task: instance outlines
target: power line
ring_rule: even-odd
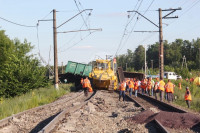
[[[78,2],[82,9],[83,11],[84,8],[80,1],[81,0],[78,0]],[[90,28],[90,23],[89,19],[85,21],[89,22],[87,23],[89,28]],[[86,11],[85,14],[87,17]]]
[[[125,41],[123,46],[118,50],[118,52],[121,51],[126,44],[129,38],[133,31],[135,27],[137,22],[138,22],[139,18],[138,16],[140,15],[138,15],[136,20],[130,32],[129,33],[129,34]],[[137,11],[138,11],[143,1],[143,0],[140,2],[140,4],[137,9]],[[149,7],[148,7],[144,14],[145,14],[152,4],[152,1]],[[154,1],[155,0],[153,0],[153,1]],[[136,13],[135,12],[135,14],[136,14]],[[135,15],[134,14],[134,16],[135,16]]]
[[[64,50],[57,52],[60,53],[64,52],[72,48],[78,44],[92,34],[93,33],[98,31],[94,31],[92,32],[91,32],[83,38],[82,38],[78,41]]]
[[[195,1],[197,2],[194,1],[192,5],[191,3],[191,6],[187,6],[190,7],[178,17],[180,18],[184,15],[189,11],[196,5],[200,2],[200,0]],[[172,24],[178,20],[175,20],[169,24],[168,24],[167,28],[168,27]]]
[[[37,30],[37,38],[38,48],[39,54],[40,52],[39,42],[39,38],[38,27],[39,25],[38,24],[36,28]]]
[[[187,10],[180,15],[180,18],[182,16],[189,11],[196,5],[200,2],[200,0],[197,1]]]
[[[85,21],[85,20],[82,14],[81,15],[81,16],[84,22],[87,29],[89,29],[89,28],[86,22]],[[80,10],[76,1],[77,0],[74,0],[76,6],[80,13]],[[89,30],[89,32],[90,32],[90,31]]]
[[[120,42],[116,51],[115,56],[116,56],[118,52],[120,47],[121,47],[122,43],[123,40],[126,34],[127,28],[128,26],[131,22],[136,14],[136,12],[130,20],[129,22],[127,19],[127,23],[124,29],[123,35],[122,36],[120,40]],[[139,0],[138,0],[134,8],[135,10],[139,2]]]
[[[52,9],[48,14],[44,16],[41,20],[43,20],[49,16],[53,11]]]
[[[78,34],[78,32],[76,32],[74,36],[66,43],[60,47],[59,48],[59,49],[70,43]],[[84,21],[83,24],[81,26],[79,30],[81,30],[83,27],[84,25]],[[89,14],[86,19],[87,21],[89,18]]]
[[[39,54],[41,54],[40,51],[40,45],[39,32],[39,22],[41,21],[45,21],[45,17],[46,18],[54,11],[52,10],[40,20],[39,19],[36,27],[37,33],[37,38],[38,48]]]
[[[2,17],[0,17],[0,19],[1,19],[8,22],[19,26],[26,27],[37,27],[35,26],[31,26],[17,23],[6,19]]]
[[[141,44],[146,41],[150,39],[157,34],[155,33],[154,33],[149,36],[145,36],[147,37],[140,42],[138,43]],[[187,10],[183,13],[181,14],[179,18],[189,11],[190,10],[197,4],[198,4],[199,1],[195,1],[197,2],[192,2],[195,4],[191,4],[193,5]],[[180,6],[182,6],[189,2],[190,0],[187,1],[187,0]],[[178,20],[174,20],[174,21],[167,25],[167,27],[172,24],[176,21]],[[166,28],[166,27],[165,26],[165,28]]]
[[[131,31],[126,39],[123,46],[125,46],[126,43],[126,44],[130,36],[130,37],[136,25],[136,23],[137,23],[139,19],[141,18],[137,17],[137,20],[135,22],[131,30]],[[142,14],[145,15],[151,6],[152,6],[153,3],[155,0],[152,0],[145,12]],[[118,52],[121,51],[123,48],[122,46],[121,49],[120,48]],[[139,8],[137,9],[137,12]],[[140,3],[141,6],[141,3]],[[139,16],[139,15],[138,15]]]

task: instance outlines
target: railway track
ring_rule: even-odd
[[[67,115],[76,111],[77,110],[78,110],[88,103],[89,100],[93,98],[92,97],[96,94],[96,91],[95,91],[91,94],[89,94],[89,97],[85,97],[85,99],[84,100],[80,102],[75,104],[74,106],[70,108],[66,108],[58,115],[47,125],[38,132],[41,133],[48,133],[53,131],[57,127],[59,123],[62,123],[62,121]]]
[[[85,99],[83,92],[78,92],[76,93],[71,93],[63,97],[52,103],[45,105],[41,106],[31,109],[25,111],[14,115],[9,117],[2,120],[0,120],[0,133],[14,133],[18,132],[20,133],[33,132],[37,132],[39,131],[45,126],[53,119],[58,115],[66,108],[73,106],[73,104],[79,101],[81,101]]]
[[[143,111],[142,113],[137,116],[131,119],[132,120],[134,120],[140,123],[144,123],[143,122],[147,123],[146,126],[149,130],[149,132],[159,132],[163,133],[174,132],[181,132],[179,131],[186,132],[196,132],[196,131],[200,132],[199,129],[199,128],[194,129],[194,128],[192,130],[192,127],[197,127],[195,124],[189,129],[175,129],[169,128],[169,124],[168,127],[164,126],[163,123],[173,123],[176,122],[176,117],[170,117],[173,116],[180,116],[180,119],[182,119],[184,123],[187,123],[187,119],[186,121],[185,118],[188,115],[192,117],[196,117],[193,115],[182,109],[180,109],[172,105],[155,99],[149,96],[138,93],[138,97],[133,96],[131,97],[126,94],[126,97],[130,100],[135,102],[138,106],[142,107]],[[200,121],[200,119],[196,119],[197,123],[196,125],[198,125],[198,121]],[[179,121],[180,120],[177,120],[177,124]],[[164,120],[161,122],[162,118]],[[170,121],[170,119],[172,119],[171,122]],[[168,116],[164,115],[167,114]],[[193,119],[192,121],[194,121],[194,118]],[[157,119],[158,117],[159,119],[159,120]],[[167,119],[165,118],[168,117]]]
[[[128,125],[128,124],[125,119],[129,116],[132,116],[140,112],[141,112],[141,107],[135,107],[133,102],[129,101],[119,101],[119,99],[118,94],[107,91],[99,90],[96,94],[92,99],[82,106],[80,106],[76,109],[73,109],[69,111],[63,112],[62,118],[58,118],[61,120],[55,120],[56,122],[49,126],[45,127],[46,129],[52,126],[56,128],[52,128],[49,132],[55,133],[76,132],[83,133],[88,132],[86,133],[103,132],[127,132],[136,131],[137,128],[136,125]],[[142,125],[140,127],[142,132],[146,128]],[[43,131],[39,132],[42,133]]]
[[[186,113],[188,112],[182,109],[180,109],[170,104],[163,102],[160,101],[155,99],[152,97],[145,95],[141,95],[143,94],[138,93],[138,97],[137,98],[133,96],[132,98],[131,96],[131,99],[135,102],[145,110],[150,109],[148,108],[153,108],[157,110],[158,111],[162,111],[175,112],[182,113]],[[126,96],[129,98],[130,98],[128,95]]]

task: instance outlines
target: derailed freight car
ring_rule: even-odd
[[[75,85],[77,88],[80,84],[81,77],[82,78],[84,78],[89,76],[89,74],[92,70],[92,66],[87,64],[79,63],[71,61],[68,61],[68,62],[65,68],[65,74],[59,74],[60,81],[63,82],[66,80],[68,84],[69,83],[75,83]]]
[[[142,73],[134,72],[130,72],[122,71],[124,70],[120,67],[118,67],[118,72],[117,70],[118,77],[118,81],[121,82],[126,78],[135,78],[141,80],[146,76]]]

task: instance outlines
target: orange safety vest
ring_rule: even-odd
[[[181,84],[182,83],[177,84],[179,85],[179,89],[181,90],[182,89]]]
[[[173,93],[174,91],[174,87],[173,83],[169,82],[166,84],[166,92],[169,93],[169,92]]]
[[[91,86],[87,87],[90,88],[88,90],[89,92],[93,92],[93,90]]]
[[[136,81],[134,85],[134,90],[138,90],[138,81]]]
[[[162,80],[159,82],[159,86],[158,89],[164,91],[165,82]]]
[[[129,81],[128,84],[129,88],[134,88],[134,86],[133,81]]]
[[[83,88],[89,88],[90,86],[90,81],[88,79],[84,79],[83,86]]]
[[[187,100],[192,101],[191,94],[189,90],[188,89],[189,93],[188,95],[186,90],[185,96],[185,100]]]
[[[152,82],[150,81],[148,81],[147,85],[147,89],[150,90],[152,86]]]
[[[146,85],[144,81],[141,82],[141,87],[142,89],[146,89]]]
[[[121,83],[120,89],[121,91],[125,91],[126,87],[125,89],[125,82]]]

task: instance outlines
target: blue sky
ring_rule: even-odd
[[[198,14],[200,11],[200,0],[122,0],[103,0],[99,1],[95,0],[76,0],[78,6],[80,10],[87,9],[93,9],[91,16],[87,17],[89,12],[84,12],[82,15],[84,19],[80,15],[59,28],[58,31],[68,31],[92,28],[90,29],[102,28],[102,31],[98,31],[91,34],[87,31],[83,32],[69,33],[64,34],[58,33],[58,62],[60,66],[62,61],[65,65],[68,60],[86,63],[93,60],[99,56],[104,59],[108,55],[115,55],[115,54],[120,43],[121,44],[119,50],[118,54],[126,53],[127,48],[133,51],[139,45],[149,45],[159,41],[158,33],[143,33],[131,32],[131,30],[151,30],[156,31],[159,29],[141,17],[131,13],[128,20],[127,11],[136,9],[157,24],[158,24],[158,8],[166,9],[182,7],[182,11],[177,11],[171,15],[180,17],[177,19],[163,19],[163,39],[171,42],[178,38],[181,38],[187,40],[197,39],[200,35],[200,18]],[[49,13],[55,8],[57,11],[57,26],[58,26],[70,18],[78,13],[78,10],[74,1],[75,0],[19,0],[15,1],[7,0],[0,0],[0,16],[11,21],[21,24],[35,26],[38,20],[44,19],[52,19],[53,14]],[[22,41],[26,38],[36,48],[31,52],[37,55],[38,51],[48,63],[49,57],[49,50],[50,52],[50,64],[53,65],[53,25],[52,21],[40,22],[38,28],[38,33],[39,39],[37,39],[37,28],[28,28],[14,25],[0,19],[0,30],[6,30],[6,34],[12,39],[17,38]],[[125,35],[121,43],[120,42],[122,38],[127,22],[130,22],[125,33]],[[163,15],[167,14],[169,12],[163,12]],[[85,25],[84,20],[87,24],[87,26]],[[133,16],[132,22],[130,20]]]

